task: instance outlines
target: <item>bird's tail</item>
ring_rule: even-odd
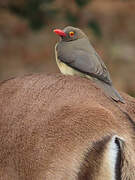
[[[93,79],[96,84],[102,89],[103,89],[106,95],[110,97],[114,100],[118,102],[119,101],[123,103],[125,103],[124,99],[122,98],[118,92],[113,86],[103,82],[100,80],[93,78],[95,79]]]

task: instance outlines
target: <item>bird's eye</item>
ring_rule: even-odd
[[[72,31],[69,32],[70,37],[73,37],[74,36],[74,32]]]

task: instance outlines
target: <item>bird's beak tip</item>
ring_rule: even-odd
[[[53,32],[56,33],[57,31],[57,29],[54,29]]]

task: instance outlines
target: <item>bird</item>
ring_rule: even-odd
[[[55,29],[53,30],[56,34],[60,36],[60,40],[55,46],[55,52],[56,62],[62,74],[69,75],[76,75],[90,79],[95,82],[97,86],[103,90],[106,95],[106,96],[111,97],[114,101],[124,103],[126,102],[124,100],[118,92],[113,86],[113,84],[106,66],[103,61],[94,48],[90,42],[87,36],[83,31],[78,28],[72,27],[73,26],[68,26],[63,29]]]

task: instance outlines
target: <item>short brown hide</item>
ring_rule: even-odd
[[[84,78],[73,76],[66,76],[59,74],[46,75],[44,74],[34,74],[10,79],[0,83],[0,180],[135,180],[135,99],[124,93],[120,93],[127,103],[116,102],[105,96],[103,92],[90,80]]]

